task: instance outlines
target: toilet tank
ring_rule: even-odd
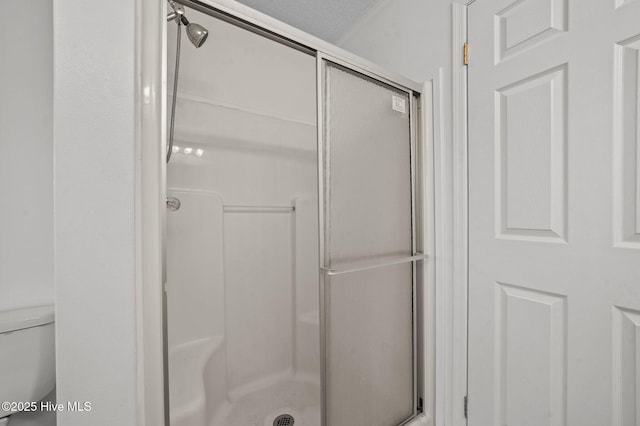
[[[48,305],[11,310],[0,311],[0,401],[33,402],[39,401],[54,389],[55,385],[54,321],[54,309],[53,305]],[[0,410],[0,418],[13,414]]]

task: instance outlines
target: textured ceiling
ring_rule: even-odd
[[[237,0],[241,3],[313,35],[331,42],[335,42],[362,16],[381,0]]]

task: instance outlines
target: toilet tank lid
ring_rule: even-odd
[[[10,310],[0,311],[0,333],[5,333],[48,324],[54,322],[54,305],[44,305]]]

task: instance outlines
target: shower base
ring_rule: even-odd
[[[224,336],[196,340],[174,347],[169,354],[171,394],[171,426],[273,426],[274,419],[283,414],[291,414],[294,418],[294,426],[320,426],[320,384],[315,375],[297,374],[290,371],[252,383],[228,393],[226,386]]]
[[[279,415],[286,414],[292,415],[295,421],[294,426],[320,426],[320,388],[318,384],[292,380],[284,380],[270,386],[237,398],[221,407],[219,411],[209,426],[272,426],[274,421]]]

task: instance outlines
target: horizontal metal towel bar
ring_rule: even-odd
[[[295,206],[276,206],[254,205],[224,205],[224,212],[231,213],[290,213],[295,211]]]
[[[415,256],[398,258],[374,264],[368,264],[354,267],[350,268],[332,269],[328,268],[320,268],[323,272],[330,276],[363,271],[373,269],[399,264],[406,263],[423,260],[427,259],[427,255],[418,252]]]

